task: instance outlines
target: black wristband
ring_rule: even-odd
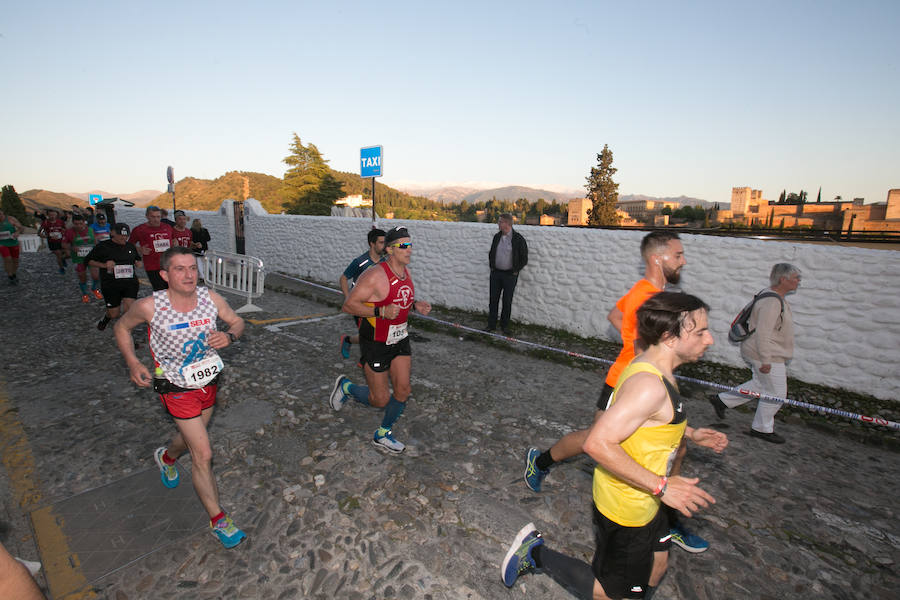
[[[237,337],[232,333],[229,331],[230,332],[225,332],[226,334],[229,338],[231,343],[235,343],[237,341]]]
[[[380,318],[380,308],[379,306],[375,306],[374,309],[374,317],[376,318]]]

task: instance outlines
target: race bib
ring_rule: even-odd
[[[400,324],[390,325],[387,333],[386,342],[387,345],[392,345],[406,338],[408,334],[407,329],[407,322],[405,322]]]
[[[114,270],[114,277],[117,279],[133,278],[134,274],[133,265],[115,265]]]
[[[182,373],[187,383],[186,387],[199,389],[205,386],[217,376],[224,368],[221,358],[217,354],[210,357],[188,365],[182,369]]]
[[[153,244],[154,250],[158,253],[162,253],[170,248],[170,239],[154,239]]]
[[[13,238],[12,237],[12,233],[7,230],[2,230],[4,231],[0,231],[0,240],[5,240]]]
[[[91,253],[92,247],[90,246],[77,246],[76,249],[76,254],[79,258],[83,258],[87,256]]]
[[[49,233],[49,238],[59,240],[57,239],[62,239],[62,233],[58,231],[53,231]]]

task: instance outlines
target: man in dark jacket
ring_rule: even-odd
[[[489,253],[490,277],[490,299],[487,331],[492,331],[496,329],[498,313],[498,305],[502,294],[503,302],[500,317],[500,326],[504,333],[509,333],[509,323],[513,296],[519,272],[528,262],[528,251],[527,244],[523,236],[512,229],[513,220],[510,214],[506,213],[501,215],[498,222],[499,230],[493,239]]]

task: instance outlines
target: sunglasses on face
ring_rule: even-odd
[[[412,244],[412,242],[406,242],[402,243],[398,243],[390,244],[391,248],[392,247],[403,249],[407,249],[411,248]]]

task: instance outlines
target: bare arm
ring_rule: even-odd
[[[620,444],[643,426],[656,426],[664,423],[659,417],[668,400],[665,388],[656,376],[647,373],[638,373],[627,379],[617,393],[617,399],[593,425],[582,449],[608,471],[634,487],[652,493],[660,483],[661,477],[640,465],[623,450]],[[668,478],[668,484],[661,501],[688,516],[700,508],[715,502],[714,498],[696,485],[700,479],[673,476]]]
[[[125,360],[130,372],[130,379],[140,387],[149,387],[152,382],[152,378],[148,369],[138,358],[135,352],[131,334],[132,329],[142,323],[148,323],[153,319],[154,306],[152,296],[136,301],[129,310],[125,312],[115,325],[114,332],[117,345]]]
[[[19,235],[24,231],[24,229],[20,222],[14,217],[10,216],[7,216],[8,221],[14,226],[15,230],[12,235],[13,239],[18,239]]]
[[[4,547],[0,544],[0,597],[21,600],[43,600],[45,597],[24,565],[15,560]]]
[[[350,293],[349,282],[347,278],[344,274],[341,274],[339,281],[340,290],[341,289],[345,299],[349,297]]]
[[[370,269],[363,273],[341,307],[343,311],[352,315],[366,318],[374,316],[374,307],[366,305],[366,302],[376,302],[386,297],[387,292],[384,288],[387,283],[387,278],[382,269]],[[381,317],[391,319],[396,317],[400,309],[396,304],[390,304],[379,308]]]
[[[615,329],[621,334],[623,321],[623,313],[619,308],[614,306],[607,316],[608,321],[612,324]]]
[[[699,446],[707,447],[720,454],[728,445],[728,438],[724,433],[708,428],[699,428],[695,429],[690,426],[686,427],[685,436]]]
[[[584,444],[583,450],[609,471],[632,486],[651,491],[658,485],[659,475],[641,466],[622,449],[621,443],[649,421],[663,406],[667,399],[665,389],[659,382],[659,378],[652,374],[638,373],[627,379],[617,394],[618,398],[593,425]]]
[[[220,349],[230,345],[231,341],[228,332],[240,339],[245,327],[245,323],[243,319],[235,313],[222,296],[215,292],[210,291],[210,296],[218,311],[218,317],[222,319],[228,327],[227,332],[218,331],[211,332],[208,338],[209,345],[216,349]]]

